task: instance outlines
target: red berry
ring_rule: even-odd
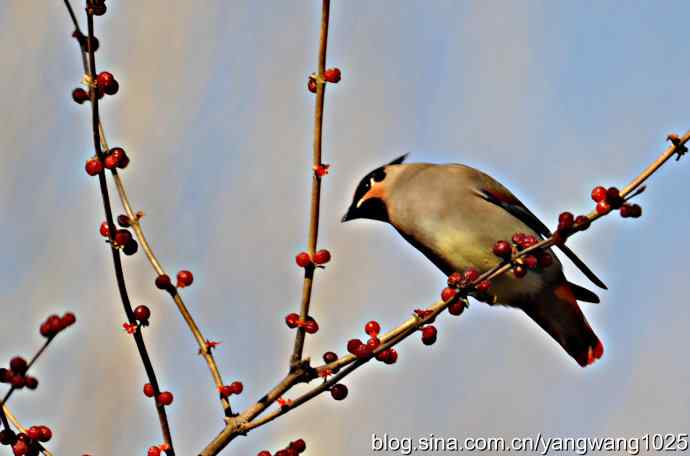
[[[14,374],[8,369],[4,368],[0,368],[0,383],[9,383]]]
[[[149,448],[147,452],[147,456],[160,456],[161,454],[161,450],[157,447],[153,446]]]
[[[165,290],[172,286],[170,278],[167,274],[162,274],[164,275],[159,275],[155,280],[155,284],[157,288]]]
[[[576,217],[575,222],[577,225],[579,230],[585,230],[590,227],[591,222],[587,216],[583,215],[580,215]]]
[[[117,160],[116,166],[121,169],[123,169],[127,167],[130,161],[129,157],[128,156],[123,149],[119,148],[115,148],[118,149]]]
[[[448,311],[451,315],[455,315],[455,316],[459,315],[463,312],[465,308],[465,303],[461,300],[457,300],[459,301],[454,302],[448,306]]]
[[[607,201],[603,200],[599,202],[598,202],[596,206],[596,209],[597,213],[602,214],[606,214],[611,211],[611,206]]]
[[[574,223],[574,217],[572,213],[568,212],[564,212],[559,215],[558,224],[558,230],[565,231],[571,229]]]
[[[183,270],[178,272],[177,277],[177,286],[181,288],[189,286],[193,283],[193,276],[191,272],[186,270]]]
[[[533,235],[525,235],[524,237],[521,245],[523,249],[529,248],[530,247],[538,243],[538,242],[537,238]]]
[[[605,187],[601,186],[597,186],[592,190],[591,194],[591,198],[596,202],[604,201],[606,199],[607,195],[607,191]]]
[[[38,426],[31,426],[26,432],[26,433],[31,440],[38,440],[41,434],[41,432]]]
[[[47,338],[55,335],[51,330],[51,329],[47,321],[42,323],[39,329],[39,331],[42,336]]]
[[[108,95],[115,95],[119,90],[119,83],[117,80],[113,80],[111,83],[104,87],[104,92]]]
[[[445,302],[451,299],[455,296],[456,292],[457,291],[453,288],[447,287],[448,288],[444,288],[441,294],[441,299]]]
[[[106,156],[104,160],[104,164],[106,169],[111,169],[111,170],[116,168],[120,157],[117,155],[111,154],[107,156]]]
[[[552,255],[550,253],[546,252],[540,256],[539,261],[539,266],[543,268],[549,267],[549,266],[553,264],[554,260]]]
[[[333,362],[337,361],[338,357],[336,353],[330,351],[323,354],[323,361],[327,364],[333,363]]]
[[[49,427],[45,426],[39,426],[40,435],[39,440],[42,442],[48,442],[52,437],[52,432]]]
[[[271,456],[271,453],[269,451],[263,450],[265,451],[261,451],[256,455],[259,456]]]
[[[130,227],[132,225],[128,216],[124,214],[120,214],[117,218],[117,222],[121,227],[126,228]]]
[[[38,386],[38,380],[34,377],[30,376],[26,376],[25,379],[25,383],[27,388],[31,390],[35,390]]]
[[[364,328],[365,333],[368,335],[373,337],[377,336],[380,332],[380,324],[376,321],[371,321],[367,322]]]
[[[75,88],[72,93],[72,97],[75,102],[79,104],[83,104],[85,101],[89,100],[89,94],[82,88]]]
[[[139,305],[133,311],[135,319],[143,323],[148,322],[149,319],[151,315],[151,311],[150,310],[147,306],[143,305]]]
[[[72,325],[76,322],[76,318],[75,314],[71,312],[67,312],[62,316],[61,321],[62,327],[65,328]]]
[[[324,78],[327,82],[334,83],[338,83],[341,79],[341,73],[340,69],[336,68],[329,68],[324,71]]]
[[[521,245],[523,243],[526,236],[524,233],[518,232],[514,234],[511,239],[512,242],[517,245]]]
[[[285,317],[285,321],[287,325],[289,328],[293,328],[297,327],[300,317],[298,314],[294,313],[290,313]]]
[[[93,158],[86,161],[85,168],[87,174],[91,176],[95,176],[99,174],[103,169],[103,164],[97,158]]]
[[[348,394],[348,390],[346,386],[342,384],[339,383],[332,386],[330,390],[331,395],[334,399],[339,401],[344,399],[346,398]]]
[[[372,351],[379,347],[381,343],[379,338],[374,336],[375,337],[371,337],[367,342],[367,345]]]
[[[453,272],[448,278],[448,282],[447,280],[448,287],[454,288],[461,284],[463,277],[459,272]]]
[[[0,444],[3,445],[10,445],[16,442],[17,438],[14,432],[9,429],[3,429],[0,433]]]
[[[311,334],[315,334],[319,329],[318,323],[314,320],[312,319],[313,320],[308,320],[304,323],[303,327],[306,333]]]
[[[122,250],[125,255],[130,256],[135,254],[138,250],[138,244],[136,240],[135,239],[131,239],[125,243]]]
[[[478,292],[483,293],[488,292],[488,289],[489,291],[491,285],[490,281],[486,280],[485,280],[477,284],[475,288]]]
[[[357,348],[363,344],[362,340],[356,339],[352,339],[348,341],[347,346],[347,351],[352,354],[356,354]]]
[[[114,239],[115,243],[120,246],[123,246],[128,242],[133,239],[132,236],[131,232],[125,229],[118,229],[115,234]]]
[[[220,393],[221,397],[226,398],[232,395],[233,394],[233,390],[230,385],[224,385],[220,387]]]
[[[328,263],[331,259],[331,255],[329,251],[324,249],[317,251],[314,255],[314,260],[313,258],[314,263],[319,264],[324,264]]]
[[[304,440],[300,438],[300,439],[293,441],[290,443],[290,447],[299,453],[300,453],[306,450],[306,444]]]
[[[611,208],[616,209],[620,208],[623,203],[623,199],[620,195],[619,190],[615,187],[610,187],[607,191],[606,197],[606,201],[610,204]]]
[[[308,81],[308,85],[307,85],[309,92],[314,93],[318,92],[317,91],[317,85],[316,81],[312,78],[309,78]]]
[[[143,387],[143,392],[146,397],[152,397],[155,395],[155,391],[153,385],[150,383],[146,383]]]
[[[365,359],[369,358],[372,354],[372,350],[370,346],[367,344],[362,343],[358,346],[357,347],[354,354],[357,358],[361,359]]]
[[[28,453],[29,449],[28,445],[23,441],[19,440],[13,444],[12,449],[15,456],[22,456]]]
[[[101,223],[99,230],[100,234],[104,237],[109,237],[109,228],[108,223],[104,221],[104,222]]]
[[[630,217],[631,216],[632,206],[627,204],[625,204],[620,207],[620,213],[621,217],[626,218]]]
[[[13,388],[18,389],[23,389],[26,384],[26,377],[20,374],[14,374],[11,379],[10,382]]]
[[[637,204],[633,204],[631,208],[631,217],[633,218],[637,218],[641,217],[642,213],[642,211],[641,207]]]
[[[512,246],[507,241],[501,240],[496,242],[493,248],[493,254],[499,257],[504,258],[509,257],[512,253]]]
[[[426,345],[431,345],[436,342],[437,336],[437,329],[431,325],[426,325],[422,330],[422,342]]]
[[[53,315],[49,316],[46,322],[48,326],[48,328],[51,334],[54,335],[61,331],[63,328],[63,323],[61,318],[56,315]]]
[[[25,359],[18,356],[11,359],[10,364],[10,368],[13,373],[21,375],[24,375],[28,367],[28,365]]]
[[[393,364],[397,361],[398,357],[398,353],[397,352],[394,348],[390,348],[389,350],[389,354],[387,358],[384,362],[387,364]]]
[[[238,395],[242,393],[243,389],[243,384],[239,381],[235,381],[230,384],[230,387],[233,393]]]
[[[296,257],[296,261],[297,265],[303,268],[305,268],[311,265],[312,263],[311,259],[308,253],[306,252],[300,252]]]
[[[102,16],[106,13],[107,9],[107,8],[104,2],[98,3],[93,2],[91,9],[93,15],[96,16]]]
[[[157,398],[157,402],[161,405],[165,406],[170,405],[173,401],[173,394],[170,392],[166,391],[160,393]]]
[[[472,282],[478,279],[480,275],[479,271],[474,268],[468,268],[464,273],[464,280],[467,282]]]
[[[96,81],[97,85],[103,88],[105,88],[108,84],[112,83],[115,79],[111,72],[103,71],[97,75]]]
[[[523,258],[524,264],[528,269],[536,269],[537,267],[539,262],[536,256],[532,255],[527,255]]]
[[[513,273],[516,278],[520,278],[524,277],[527,273],[527,269],[524,266],[520,265],[516,265],[513,269]]]

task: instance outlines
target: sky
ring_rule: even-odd
[[[688,2],[616,2],[333,0],[327,65],[342,68],[342,82],[328,87],[324,123],[324,160],[332,169],[324,181],[319,247],[330,249],[334,260],[316,276],[312,314],[322,330],[307,339],[306,354],[317,360],[328,350],[344,353],[347,339],[364,336],[362,326],[373,318],[387,331],[436,299],[446,279],[388,225],[364,221],[339,223],[361,176],[407,151],[411,162],[463,163],[483,169],[506,185],[551,227],[562,210],[584,213],[592,208],[589,192],[595,185],[624,185],[664,150],[666,134],[690,129],[688,81],[690,42],[675,20],[690,14]],[[306,246],[311,168],[313,97],[306,89],[307,75],[315,70],[320,12],[319,1],[207,1],[203,4],[149,0],[142,2],[108,2],[108,14],[96,20],[98,70],[110,70],[120,82],[120,92],[100,103],[109,144],[125,147],[132,161],[122,175],[135,209],[144,211],[143,229],[168,273],[189,268],[196,280],[182,295],[207,338],[223,341],[215,356],[226,381],[242,380],[245,390],[233,405],[242,409],[254,402],[285,375],[294,336],[282,319],[298,309],[303,277],[293,257]],[[606,348],[602,360],[584,370],[521,312],[474,303],[461,318],[440,318],[438,343],[426,348],[415,335],[400,345],[397,365],[370,364],[345,380],[351,394],[342,403],[323,396],[232,443],[222,454],[252,455],[265,448],[273,452],[302,437],[310,455],[401,454],[372,451],[372,434],[396,437],[573,437],[642,437],[647,433],[687,433],[690,428],[690,367],[688,363],[690,214],[687,209],[688,159],[666,165],[639,198],[644,217],[633,221],[611,215],[568,243],[608,285],[599,303],[581,306]],[[48,314],[75,311],[78,323],[56,339],[34,369],[40,388],[15,394],[9,405],[25,425],[48,424],[56,435],[48,446],[56,454],[145,454],[147,446],[162,442],[154,408],[141,391],[146,378],[132,339],[120,327],[125,318],[117,293],[110,254],[97,229],[104,217],[97,181],[84,173],[83,162],[93,154],[88,105],[78,106],[69,97],[82,78],[80,57],[62,1],[0,2],[0,86],[4,106],[0,113],[0,233],[4,253],[0,256],[1,360],[31,355],[41,344],[37,326]],[[212,379],[189,331],[167,295],[153,287],[154,273],[143,254],[123,259],[132,303],[149,305],[154,315],[144,335],[161,385],[176,396],[168,411],[177,455],[197,454],[223,427]],[[574,267],[565,262],[565,274],[575,283],[590,285]]]

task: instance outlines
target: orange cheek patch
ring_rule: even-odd
[[[363,203],[363,202],[369,199],[376,198],[380,199],[385,202],[385,193],[382,185],[374,185],[360,200],[357,205],[359,208]]]

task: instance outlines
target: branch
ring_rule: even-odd
[[[132,208],[122,178],[114,167],[111,171],[123,209],[131,222],[131,227],[145,254],[155,272],[159,276],[166,274],[161,264],[158,260],[146,238],[140,223],[142,213],[135,212]],[[223,381],[211,350],[207,346],[206,339],[188,310],[177,289],[174,293],[170,293],[178,309],[193,335],[198,345],[199,352],[204,358],[208,366],[217,389],[223,386]],[[98,123],[99,138],[101,149],[106,151],[110,149],[106,140],[103,126],[99,118]],[[64,0],[66,6],[74,24],[77,36],[81,35],[80,29],[69,0]],[[227,417],[232,415],[232,410],[228,399],[219,395],[222,407]],[[82,57],[85,73],[90,74],[88,66],[87,54],[82,47]],[[111,233],[113,228],[109,222],[108,224]]]
[[[87,72],[90,88],[90,97],[92,109],[92,125],[94,146],[96,154],[99,160],[104,160],[104,154],[101,148],[99,110],[96,83],[96,69],[93,45],[94,41],[94,31],[93,12],[91,8],[87,6],[88,38],[86,44],[88,52],[88,64]],[[121,262],[120,253],[112,239],[110,243],[117,284],[124,309],[130,324],[136,325],[136,321],[128,295]],[[138,324],[133,336],[148,378],[153,387],[157,397],[160,392],[156,376],[141,333],[141,328]],[[104,169],[98,173],[101,193],[110,236],[114,236],[115,229]],[[168,446],[167,455],[174,456],[174,452],[170,430],[166,412],[164,406],[156,402],[156,406],[164,440]],[[69,2],[64,0],[69,9]]]
[[[323,0],[319,51],[318,58],[318,65],[314,123],[313,154],[313,169],[315,170],[322,165],[321,161],[322,157],[323,115],[325,96],[324,70],[325,72],[330,4],[330,0]],[[318,172],[313,172],[310,217],[308,240],[308,253],[312,259],[316,251],[318,235],[320,206],[321,176]],[[300,319],[304,322],[309,315],[309,311],[315,267],[311,264],[305,268],[302,298],[300,312]],[[293,367],[301,361],[304,347],[305,331],[304,327],[298,327],[290,363]]]

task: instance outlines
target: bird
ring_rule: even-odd
[[[482,273],[496,265],[500,259],[493,254],[493,246],[499,240],[509,240],[517,232],[543,239],[551,235],[549,229],[508,189],[489,175],[475,168],[461,164],[405,163],[406,154],[366,174],[357,185],[352,201],[341,221],[365,219],[389,223],[407,241],[425,256],[446,275],[472,267]],[[604,347],[588,322],[577,301],[599,303],[599,297],[590,290],[570,282],[565,278],[561,263],[551,249],[547,249],[554,259],[552,265],[519,278],[513,274],[505,273],[491,280],[491,292],[494,296],[494,304],[520,309],[545,331],[582,367],[590,365],[603,355]],[[591,282],[603,289],[608,288],[565,244],[557,246]]]

